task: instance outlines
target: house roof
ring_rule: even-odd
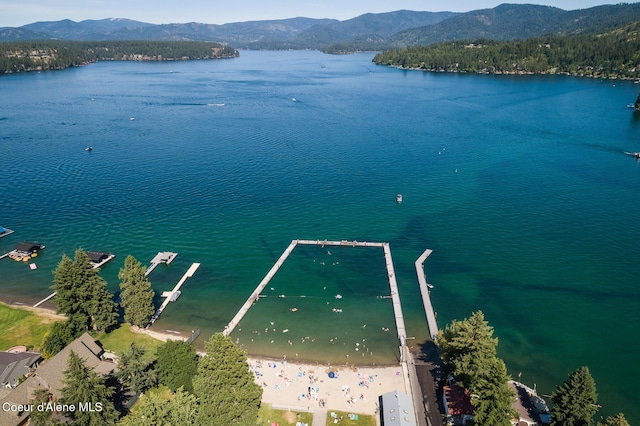
[[[33,392],[39,389],[48,389],[57,400],[61,397],[61,390],[63,386],[64,372],[67,368],[67,361],[71,351],[77,354],[87,366],[97,373],[103,375],[111,374],[115,369],[115,364],[99,359],[103,352],[102,348],[98,345],[88,333],[84,334],[69,344],[52,358],[38,366],[34,374],[29,377],[6,396],[0,399],[0,407],[7,403],[16,405],[20,404],[27,405],[33,397]],[[27,423],[29,414],[12,411],[7,411],[0,409],[0,426],[20,426]]]
[[[21,242],[23,243],[19,243],[15,246],[15,250],[20,251],[27,252],[31,252],[36,251],[42,248],[42,245],[41,245],[37,243]]]
[[[381,401],[382,419],[384,426],[416,426],[416,418],[411,398],[407,395],[397,390],[386,393],[381,396]]]
[[[92,251],[85,252],[89,258],[92,262],[98,263],[105,259],[110,255],[109,253],[93,251]]]
[[[444,386],[444,394],[447,404],[447,410],[449,415],[457,416],[462,415],[474,415],[474,407],[472,406],[469,391],[455,384],[452,384],[448,386]]]
[[[102,348],[98,345],[88,333],[85,333],[69,344],[56,355],[45,363],[42,364],[36,371],[36,375],[43,379],[49,385],[52,395],[57,398],[61,397],[60,391],[63,386],[64,372],[67,368],[67,362],[69,354],[72,351],[81,358],[87,367],[92,369],[98,373],[104,375],[112,373],[115,367],[114,363],[102,361],[100,358],[103,352]]]
[[[40,353],[32,352],[23,352],[17,353],[2,351],[0,354],[0,386],[5,386],[8,384],[13,387],[17,386],[19,379],[24,376],[29,372],[29,368],[35,364],[41,357]]]

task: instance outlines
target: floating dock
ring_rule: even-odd
[[[0,227],[0,238],[4,237],[13,233],[14,231],[10,229],[6,228]]]
[[[174,260],[178,253],[168,252],[159,252],[151,261],[150,265],[145,272],[145,276],[148,276],[159,264],[164,263],[168,265]]]
[[[193,275],[200,266],[200,263],[193,263],[186,273],[185,273],[181,279],[171,291],[167,291],[162,293],[162,295],[165,299],[160,307],[151,319],[149,323],[146,328],[152,325],[157,319],[170,302],[173,302],[177,300],[181,293],[180,288],[188,278],[192,277]]]
[[[429,287],[426,280],[426,276],[424,270],[424,263],[429,255],[432,253],[432,249],[426,249],[420,257],[415,262],[415,267],[419,284],[428,325],[429,331],[432,339],[435,340],[438,335],[438,328],[434,311],[430,299],[430,294]]]

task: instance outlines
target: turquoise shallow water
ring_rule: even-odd
[[[201,329],[204,337],[223,328],[293,238],[390,241],[409,335],[419,341],[428,336],[413,263],[426,247],[435,250],[425,265],[440,326],[480,308],[495,328],[510,374],[548,394],[578,366],[589,365],[597,383],[604,415],[622,411],[633,424],[640,422],[634,391],[640,376],[636,361],[638,354],[640,248],[633,230],[640,219],[640,164],[622,151],[640,151],[640,117],[626,109],[640,88],[633,83],[546,76],[495,77],[408,72],[371,65],[372,54],[329,56],[314,52],[244,52],[235,60],[174,63],[104,63],[58,72],[0,77],[0,109],[1,193],[0,224],[17,232],[0,240],[0,250],[8,250],[21,240],[38,240],[47,246],[33,270],[5,259],[0,261],[0,297],[7,302],[33,303],[48,295],[52,272],[63,253],[72,254],[76,247],[114,252],[118,257],[101,271],[113,291],[118,289],[117,273],[128,253],[146,263],[160,250],[180,253],[169,267],[161,266],[149,276],[157,292],[171,289],[193,261],[202,264],[176,304],[169,306],[154,327],[160,331]],[[253,354],[345,361],[390,362],[397,356],[391,301],[377,297],[388,293],[382,249],[334,249],[298,247],[233,335]],[[395,193],[403,193],[404,203],[396,205]]]

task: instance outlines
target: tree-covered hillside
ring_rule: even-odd
[[[425,46],[418,46],[384,52],[375,56],[373,62],[377,64],[432,71],[487,73],[567,73],[573,75],[616,78],[640,78],[640,21],[599,35],[560,36],[556,35],[505,42],[487,40],[448,42]]]
[[[235,57],[239,55],[236,49],[218,43],[192,42],[125,41],[81,42],[61,41],[45,40],[47,41],[11,42],[0,43],[0,74],[5,74],[26,71],[63,69],[103,60],[147,60],[152,61],[206,59]]]

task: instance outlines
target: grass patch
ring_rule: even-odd
[[[349,414],[354,414],[356,413],[350,413],[339,411],[329,410],[327,414],[327,425],[334,424],[334,420],[342,418],[342,421],[337,422],[342,426],[376,426],[376,417],[372,415],[357,414],[358,418],[357,420],[353,420],[349,418]]]
[[[265,426],[269,426],[274,422],[279,424],[281,426],[294,425],[298,422],[306,423],[311,426],[313,419],[313,413],[274,409],[270,404],[261,404],[258,415],[257,425]]]
[[[39,350],[43,341],[44,336],[49,330],[55,319],[47,316],[40,316],[29,310],[11,307],[4,304],[0,304],[0,350],[5,350],[18,345],[23,345],[31,349]]]
[[[122,324],[117,328],[109,333],[98,336],[98,339],[104,349],[107,351],[119,354],[126,352],[130,347],[131,343],[134,342],[145,349],[145,354],[143,358],[148,360],[154,357],[157,347],[165,343],[145,334],[135,333],[131,330],[129,324]]]

